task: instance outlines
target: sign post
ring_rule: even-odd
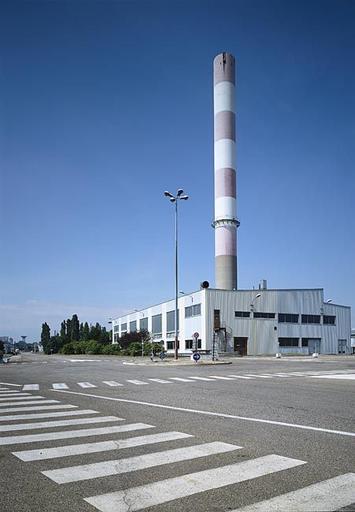
[[[199,360],[200,360],[201,356],[198,351],[198,342],[199,334],[200,333],[196,332],[193,334],[194,342],[194,351],[193,356],[192,356],[196,364]]]

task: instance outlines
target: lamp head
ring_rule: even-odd
[[[174,197],[173,194],[172,194],[168,191],[164,191],[164,195],[167,197],[172,198]]]

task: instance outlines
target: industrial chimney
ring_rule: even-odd
[[[235,59],[230,53],[221,53],[215,57],[214,62],[214,172],[215,194],[215,207],[213,227],[215,228],[215,288],[232,290],[237,288],[237,229],[239,222],[236,217],[236,140],[235,117]]]

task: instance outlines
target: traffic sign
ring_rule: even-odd
[[[199,338],[199,333],[197,332],[196,331],[193,335],[194,338]]]
[[[195,362],[198,362],[200,360],[201,356],[198,352],[196,352],[193,354],[193,358]]]

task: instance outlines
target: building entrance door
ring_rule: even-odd
[[[310,339],[309,337],[308,342],[309,354],[311,355],[314,353],[320,353],[320,344],[321,340],[319,339]]]
[[[234,352],[236,352],[241,356],[246,356],[247,354],[247,346],[248,338],[246,337],[234,337]]]
[[[338,339],[338,354],[346,354],[347,352],[347,340],[345,339]]]

